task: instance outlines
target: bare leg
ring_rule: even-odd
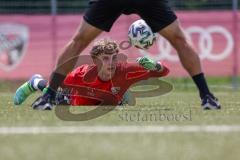
[[[180,26],[178,21],[177,20],[165,28],[160,31],[159,33],[168,40],[177,51],[178,55],[183,66],[188,72],[191,76],[197,75],[198,74],[202,72],[201,69],[201,67],[200,60],[196,52],[192,47],[187,41],[185,36]]]
[[[75,64],[76,63],[67,63],[65,62],[67,61],[74,57],[79,55],[88,45],[91,41],[97,37],[97,36],[103,31],[89,24],[85,21],[83,20],[82,24],[81,24],[80,28],[70,41],[64,48],[62,53],[58,60],[56,68],[56,72],[63,74],[66,74],[70,72],[73,68]],[[62,65],[63,63],[64,65]],[[68,64],[66,65],[64,64]]]
[[[51,75],[49,87],[53,90],[57,90],[57,89],[62,83],[65,78],[65,77],[74,67],[78,59],[78,55],[87,47],[89,43],[99,35],[99,34],[103,31],[89,24],[85,21],[83,20],[79,30],[78,31],[64,48],[62,53],[58,60],[57,65],[54,72]]]
[[[198,87],[200,96],[202,100],[202,105],[203,109],[219,109],[221,108],[220,104],[216,98],[210,92],[206,81],[201,69],[200,59],[196,52],[187,40],[180,25],[178,21],[176,20],[171,24],[160,31],[159,32],[160,34],[168,40],[177,51],[178,55],[183,66],[188,72],[191,76],[197,87]]]

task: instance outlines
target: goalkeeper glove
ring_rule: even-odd
[[[135,61],[137,61],[139,65],[143,66],[145,69],[153,71],[162,71],[163,67],[161,64],[162,63],[158,63],[147,57],[140,57]]]

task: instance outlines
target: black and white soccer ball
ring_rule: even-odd
[[[141,49],[147,49],[151,47],[154,43],[156,41],[156,37],[155,33],[153,33],[151,29],[144,20],[140,19],[131,24],[129,28],[128,35],[130,43],[134,46]]]

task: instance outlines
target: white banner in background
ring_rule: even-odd
[[[207,59],[213,61],[220,61],[226,58],[232,53],[234,45],[234,41],[232,35],[227,29],[222,26],[218,26],[214,25],[215,26],[210,26],[206,28],[205,28],[198,26],[192,26],[188,28],[184,31],[186,36],[188,40],[192,43],[192,34],[196,34],[199,35],[199,39],[197,44],[196,42],[195,46],[200,50],[198,50],[200,58],[203,60],[203,59]],[[175,62],[175,61],[179,61],[177,54],[172,54],[171,52],[173,51],[171,46],[169,42],[168,42],[162,37],[158,37],[157,43],[158,51],[159,53],[156,55],[150,54],[146,51],[142,50],[139,50],[141,54],[152,58],[156,60],[167,60]],[[225,47],[220,52],[214,53],[213,49],[216,42],[214,42],[213,38],[213,34],[219,35],[219,36],[223,37],[226,41]]]

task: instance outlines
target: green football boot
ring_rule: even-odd
[[[42,79],[42,76],[38,74],[33,75],[30,79],[31,80],[29,80],[23,84],[16,90],[14,98],[14,103],[15,105],[19,105],[23,103],[27,98],[30,95],[36,91],[37,90],[33,88],[34,80],[38,78],[38,79]]]

